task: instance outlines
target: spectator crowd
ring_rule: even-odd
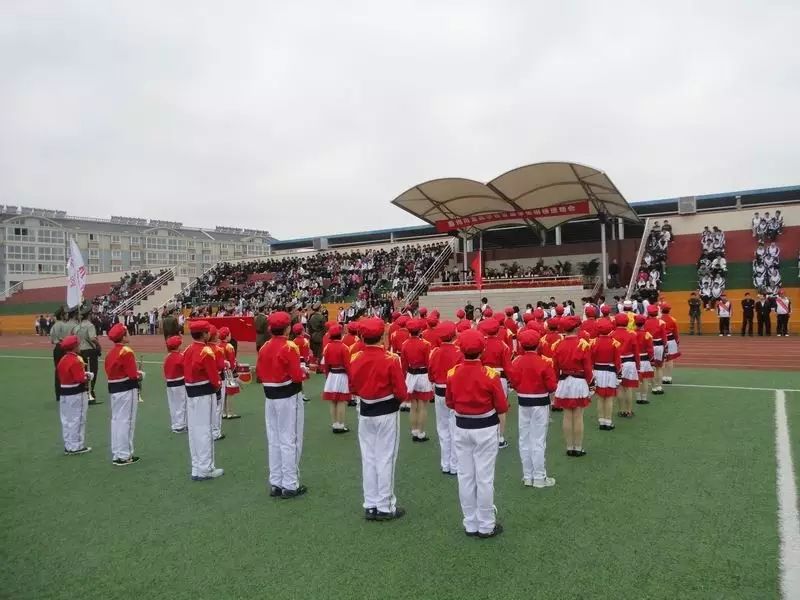
[[[753,286],[761,294],[776,295],[782,286],[782,279],[780,271],[780,249],[776,241],[783,231],[783,218],[779,209],[772,217],[767,211],[762,217],[755,211],[752,222],[752,235],[758,242],[752,264]]]

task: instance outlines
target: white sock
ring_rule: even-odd
[[[499,435],[499,442],[502,443],[506,440],[505,439],[503,435]]]
[[[415,429],[413,429],[412,428],[411,433],[413,437],[418,437],[419,435],[419,430]]]

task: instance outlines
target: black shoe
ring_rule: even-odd
[[[347,402],[347,406],[351,407],[355,407],[357,406],[357,402],[354,400],[350,400]]]
[[[636,404],[643,405],[651,403],[647,400],[636,400]]]
[[[91,452],[92,448],[90,447],[84,447],[82,448],[74,451],[66,450],[65,448],[64,454],[68,456],[75,455],[83,454],[86,453]]]
[[[662,382],[662,384],[671,385],[672,383],[672,381],[665,381],[667,382]]]
[[[406,406],[401,406],[399,410],[401,412],[410,412],[410,407]]]
[[[498,449],[505,449],[509,447],[509,444],[507,440],[503,440],[498,442]]]
[[[88,405],[99,405],[104,403],[95,399],[93,399],[88,401]]]
[[[311,399],[308,397],[304,395],[302,398],[303,402],[310,402]]]
[[[465,535],[468,537],[479,537],[479,532],[475,531],[474,532],[466,531],[465,529]]]
[[[609,424],[605,426],[608,431],[611,431],[615,429],[615,425],[613,424]]]
[[[552,406],[551,411],[556,412],[563,412],[563,408],[557,407],[553,407]]]
[[[226,438],[226,433],[225,435],[224,433],[219,436],[220,437],[214,438],[214,441],[218,441],[222,440]]]
[[[112,461],[113,466],[126,466],[131,465],[139,461],[141,457],[135,456],[131,456],[128,460],[118,459]]]
[[[609,430],[609,429],[608,425],[604,424],[599,424],[599,430],[605,431]]]
[[[404,516],[406,513],[405,509],[397,506],[393,512],[382,512],[376,510],[375,517],[375,521],[388,521],[398,519]]]
[[[664,391],[662,390],[654,390],[653,389],[652,394],[657,395],[663,395],[664,393]]]
[[[429,441],[430,438],[426,435],[425,437],[415,437],[414,441],[419,442],[425,442]]]
[[[350,431],[348,427],[344,427],[340,428],[332,428],[332,432],[335,434],[341,434],[346,433]]]
[[[269,495],[271,497],[280,497],[282,496],[283,490],[281,487],[272,485],[274,486],[270,486],[270,490]]]
[[[364,516],[365,520],[369,521],[373,521],[376,520],[377,513],[377,509],[375,508],[367,508],[364,512]]]
[[[620,417],[624,417],[626,416],[626,412],[624,411],[618,411],[618,416]]]
[[[584,450],[583,449],[579,450],[575,450],[573,456],[578,457],[582,457],[586,455],[588,453]]]
[[[301,485],[295,490],[283,489],[281,495],[281,499],[286,499],[298,497],[306,494],[308,490],[306,486]]]
[[[566,455],[571,457],[576,455],[574,450],[567,450],[566,453]]]
[[[478,537],[482,539],[486,539],[490,538],[495,537],[501,534],[504,530],[502,524],[496,523],[493,529],[490,533],[478,533]]]

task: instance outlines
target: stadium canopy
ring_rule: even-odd
[[[393,204],[435,226],[440,232],[457,231],[470,235],[492,228],[526,225],[538,231],[549,230],[572,220],[591,217],[621,218],[638,223],[640,219],[605,172],[587,166],[568,162],[543,162],[520,167],[507,172],[487,183],[461,178],[447,178],[431,180],[414,186],[393,200]]]

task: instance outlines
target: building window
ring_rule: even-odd
[[[64,232],[56,230],[48,229],[40,229],[37,233],[37,239],[39,243],[51,243],[55,244],[64,242]]]
[[[111,251],[111,254],[112,260],[121,260],[121,250],[115,249]]]
[[[32,232],[26,227],[8,227],[6,231],[8,240],[13,241],[26,241],[35,242],[36,239]]]
[[[141,244],[141,237],[137,236],[131,236],[130,241],[131,245],[134,246],[140,246]]]
[[[111,243],[119,244],[121,240],[120,235],[111,235]]]
[[[193,262],[196,261],[196,255],[193,253],[192,253],[188,255],[188,259]]]
[[[6,256],[8,259],[25,260],[36,260],[36,248],[31,246],[26,246],[10,245],[6,247]]]
[[[99,273],[100,271],[100,267],[97,265],[90,265],[89,268],[89,272],[92,273]]]
[[[38,250],[38,259],[41,261],[56,261],[63,262],[65,259],[65,250],[61,247],[40,247]]]
[[[121,272],[122,270],[122,266],[120,265],[112,265],[111,269],[113,273],[114,272]]]
[[[99,254],[100,254],[98,249],[90,249],[89,252],[89,259],[91,260],[95,260],[99,259]]]
[[[193,249],[195,246],[195,244],[194,240],[188,240],[187,243],[187,248]]]
[[[140,261],[141,259],[141,252],[137,250],[138,251],[131,251],[131,260],[134,261]]]
[[[203,242],[201,247],[205,249],[210,248],[210,242]]]
[[[89,234],[88,235],[88,240],[91,241],[97,241],[98,239],[98,238],[97,234],[91,233]]]

